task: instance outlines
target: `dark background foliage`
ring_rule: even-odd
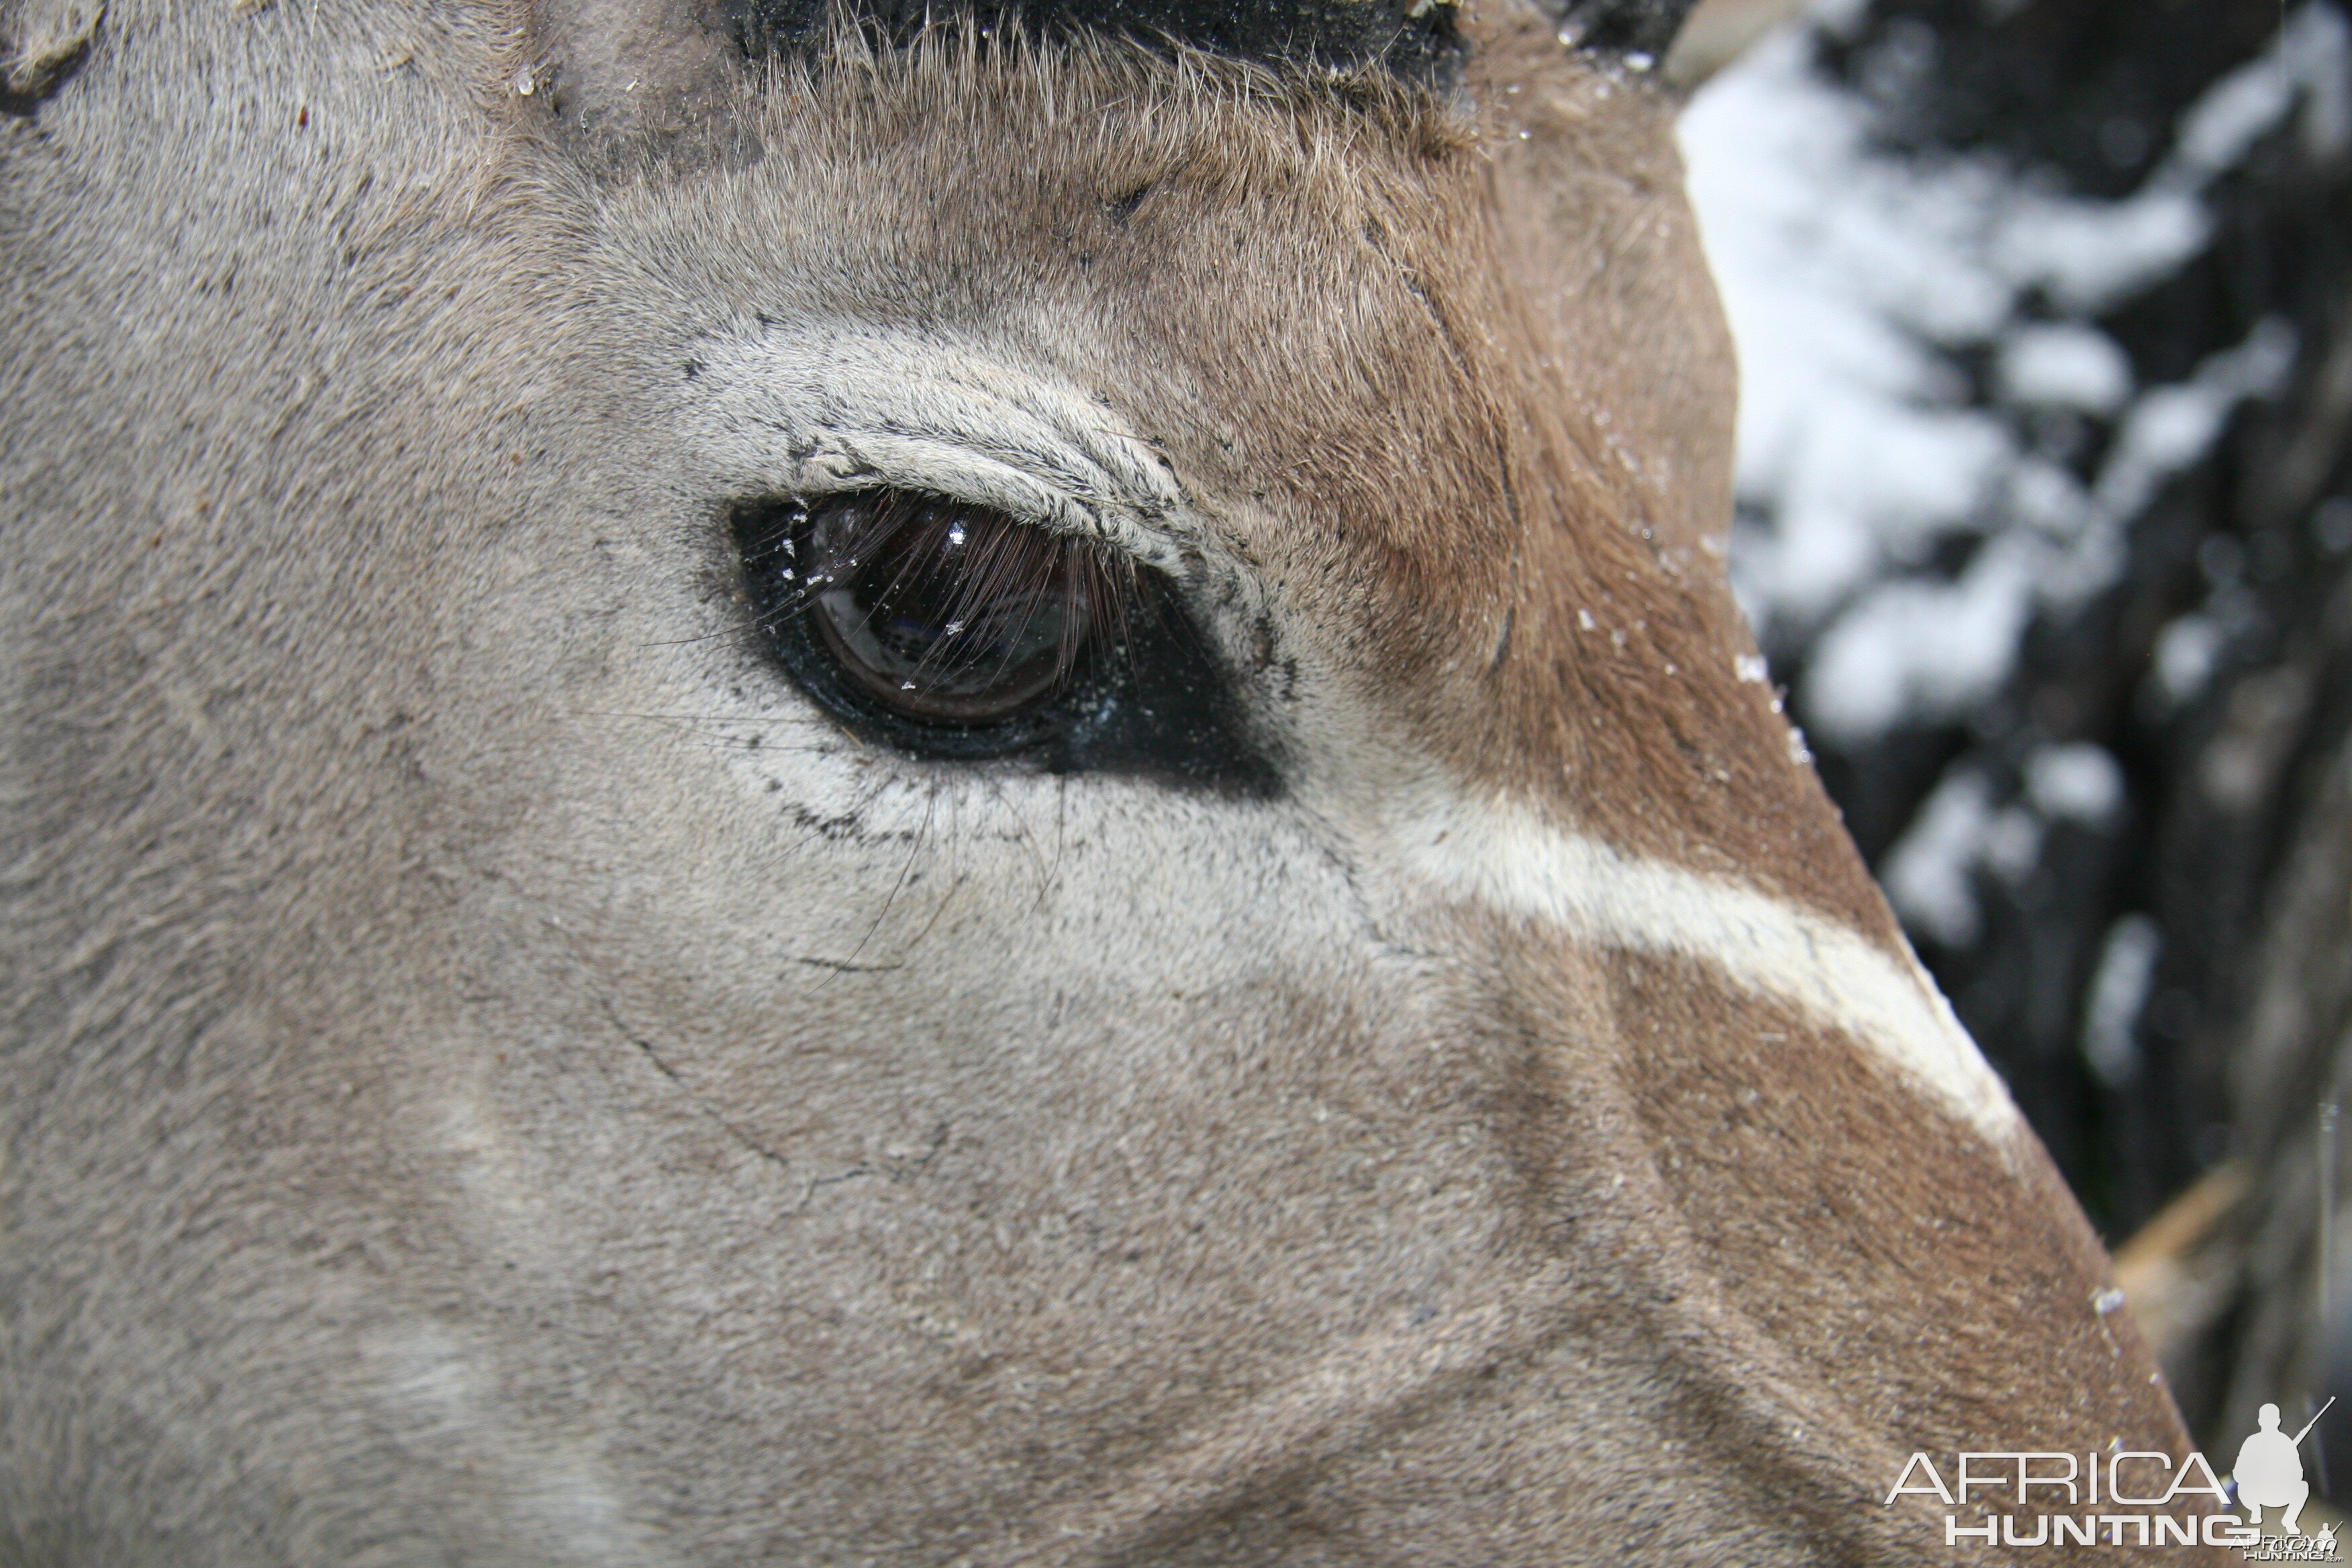
[[[2210,1215],[2173,1241],[2177,1294],[2159,1340],[2186,1414],[2210,1442],[2247,1426],[2258,1396],[2285,1405],[2352,1383],[2320,1321],[2320,1174],[2339,1166],[2318,1132],[2347,1036],[2352,906],[2336,867],[2352,825],[2343,796],[2352,707],[2352,156],[2311,124],[2331,106],[2308,103],[2262,135],[2206,192],[2212,235],[2189,263],[2094,319],[2127,354],[2139,386],[2181,382],[2272,319],[2294,329],[2294,368],[2281,391],[2240,404],[2221,437],[2129,524],[2127,564],[2115,582],[2078,607],[2036,614],[2011,674],[1992,697],[1953,721],[1910,722],[1859,746],[1814,738],[1820,768],[1865,854],[1879,866],[1958,763],[2014,796],[2031,755],[2053,742],[2094,742],[2119,763],[2126,803],[2103,822],[2052,820],[2023,875],[1974,874],[1982,918],[1966,943],[1914,939],[2111,1244],[2122,1244],[2211,1172],[2233,1173]],[[1864,11],[1810,29],[1814,68],[1869,104],[1873,132],[1890,153],[1927,161],[1991,156],[2050,190],[2116,200],[2137,190],[2171,150],[2184,115],[2222,79],[2272,48],[2292,10],[2268,0],[1877,0]],[[2094,1072],[2083,1047],[2089,994],[2109,934],[2133,914],[2153,921],[2158,956],[2130,1021],[2136,1060],[2129,1074]],[[2115,423],[2068,412],[2032,416],[2019,438],[2088,480],[2117,432]],[[2164,629],[2188,615],[2214,629],[2210,672],[2185,700],[2167,700],[2153,670]],[[1774,677],[1803,690],[1811,630],[1767,627]],[[1961,348],[1948,355],[1979,407],[1993,407],[1988,356]],[[2324,1427],[2333,1470],[2352,1480],[2352,1399]]]

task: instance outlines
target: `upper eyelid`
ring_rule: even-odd
[[[894,432],[841,431],[826,433],[799,461],[793,492],[812,497],[881,487],[929,493],[992,510],[1054,532],[1102,538],[1118,531],[1107,528],[1101,510],[1085,504],[1072,489],[1041,477],[1032,468],[948,442],[908,437]]]
[[[1102,404],[1056,381],[946,343],[875,330],[806,330],[706,348],[698,361],[704,448],[730,476],[723,483],[811,495],[882,485],[929,491],[993,509],[1055,531],[1094,537],[1146,564],[1171,570],[1189,554],[1182,494],[1164,460]]]

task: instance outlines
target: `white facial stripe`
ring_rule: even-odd
[[[1949,1104],[1998,1146],[2014,1138],[2021,1122],[2006,1090],[1914,956],[1895,956],[1849,928],[1755,889],[1662,863],[1629,857],[1600,842],[1550,827],[1522,808],[1463,802],[1427,811],[1403,831],[1400,849],[1408,867],[1454,894],[1552,923],[1577,940],[1608,947],[1699,958],[1745,987],[1779,998],[1879,1049],[1901,1071]]]
[[[1167,465],[1112,410],[1054,378],[1015,370],[946,342],[861,329],[772,331],[753,341],[712,349],[704,370],[712,391],[700,443],[730,483],[810,494],[878,482],[932,490],[992,507],[1051,528],[1099,536],[1154,565],[1171,565],[1177,545],[1163,530],[1183,500]]]

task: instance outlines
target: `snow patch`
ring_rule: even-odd
[[[2117,204],[2021,191],[2013,209],[1996,218],[1989,247],[1993,265],[2013,288],[2040,289],[2061,310],[2087,316],[2111,307],[2175,270],[2202,249],[2210,234],[2210,220],[2193,193],[2153,188]]]
[[[1908,928],[1948,948],[1969,948],[1980,934],[1982,912],[1975,881],[1979,870],[1988,871],[2013,887],[2021,887],[2038,867],[2044,839],[2053,822],[2072,821],[2096,828],[2109,825],[2125,802],[2122,771],[2109,753],[2094,744],[2043,745],[2026,763],[2022,801],[2000,806],[1990,780],[1975,767],[1957,765],[1939,783],[1880,867],[1880,879],[1895,910]]]
[[[1997,374],[2002,395],[2010,403],[2032,406],[2067,408],[2100,415],[2114,414],[2130,396],[2134,380],[2128,357],[2111,337],[2095,328],[2077,323],[2027,323],[2010,330],[2000,346]]]
[[[2111,1089],[2125,1089],[2137,1078],[2140,1065],[2136,1028],[2145,1007],[2161,943],[2158,924],[2148,915],[2137,913],[2122,917],[2109,931],[2087,995],[2082,1048],[2084,1060],[2098,1079]]]
[[[2194,612],[2168,622],[2158,635],[2154,650],[2153,677],[2165,708],[2177,708],[2193,699],[2203,689],[2218,665],[2225,639],[2221,625],[2211,616]]]
[[[2352,138],[2352,27],[2331,4],[2305,0],[2262,57],[2221,79],[2184,117],[2175,148],[2134,194],[2119,202],[2074,198],[1989,155],[1909,157],[1879,143],[1869,101],[1813,69],[1811,35],[1797,30],[1766,41],[1700,89],[1680,121],[1690,189],[1741,358],[1737,485],[1742,510],[1730,561],[1734,589],[1767,647],[1815,640],[1800,698],[1809,721],[1841,745],[1861,745],[1903,723],[1945,723],[1990,697],[2009,677],[2023,634],[2040,610],[2069,611],[2111,584],[2123,567],[2126,531],[2172,479],[2208,453],[2241,402],[2277,392],[2292,369],[2296,343],[2284,322],[2269,322],[2183,383],[2137,391],[2122,351],[2089,321],[2198,255],[2209,239],[2208,187],[2302,106],[2305,135]],[[2048,409],[2116,423],[2105,462],[2084,478],[2041,450],[2029,416]],[[1990,348],[1996,409],[1977,407],[1952,349]]]
[[[1929,796],[1907,832],[1887,855],[1880,877],[1891,902],[1906,925],[1948,947],[1962,948],[1974,944],[1982,918],[1972,879],[1993,816],[1990,787],[1979,773],[1963,772],[1948,776]]]
[[[2291,324],[2273,317],[2260,322],[2242,344],[2208,358],[2189,382],[2151,389],[2134,405],[2125,418],[2113,452],[2100,472],[2094,489],[2095,500],[2111,521],[2125,521],[2146,507],[2168,480],[2203,458],[2239,402],[2281,392],[2294,368],[2298,341]]]
[[[2170,479],[2205,457],[2240,402],[2279,391],[2294,365],[2294,334],[2284,322],[2263,321],[2242,344],[2210,357],[2189,382],[2149,389],[2133,404],[2094,485],[2085,493],[2063,471],[2037,459],[2018,458],[2007,476],[2011,506],[2008,527],[1988,541],[1955,582],[1927,576],[1894,576],[1863,589],[1817,639],[1803,685],[1804,710],[1822,731],[1847,747],[1865,743],[1903,723],[1938,723],[1954,720],[1996,693],[2013,668],[2020,641],[2038,608],[2071,609],[2113,583],[2125,563],[2126,527]]]
[[[1991,542],[1955,583],[1906,576],[1874,585],[1817,641],[1804,683],[1805,711],[1821,731],[1846,747],[1864,743],[1904,721],[1937,721],[1955,718],[1995,694],[2013,664],[2016,646],[2028,625],[2034,590],[2033,552],[2007,538]]]
[[[2108,751],[2094,743],[2079,743],[2043,745],[2027,762],[2025,772],[2027,795],[2038,811],[2050,819],[2070,819],[2096,828],[2111,823],[2126,798],[2121,769]]]

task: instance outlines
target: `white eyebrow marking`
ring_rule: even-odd
[[[1997,1147],[2016,1140],[2023,1124],[2006,1089],[1913,954],[1895,955],[1843,924],[1753,889],[1657,861],[1629,856],[1596,840],[1552,827],[1522,807],[1463,799],[1424,810],[1400,830],[1398,850],[1412,871],[1453,893],[1555,925],[1576,938],[1600,946],[1700,958],[1742,986],[1775,996],[1874,1047],[1904,1075],[1954,1109]]]
[[[1056,529],[1102,538],[1150,564],[1170,567],[1180,552],[1168,526],[1184,509],[1183,496],[1165,461],[1110,408],[1055,376],[1020,369],[949,342],[862,327],[811,325],[710,347],[698,373],[708,388],[698,443],[725,485],[806,494],[879,483],[935,490]]]

